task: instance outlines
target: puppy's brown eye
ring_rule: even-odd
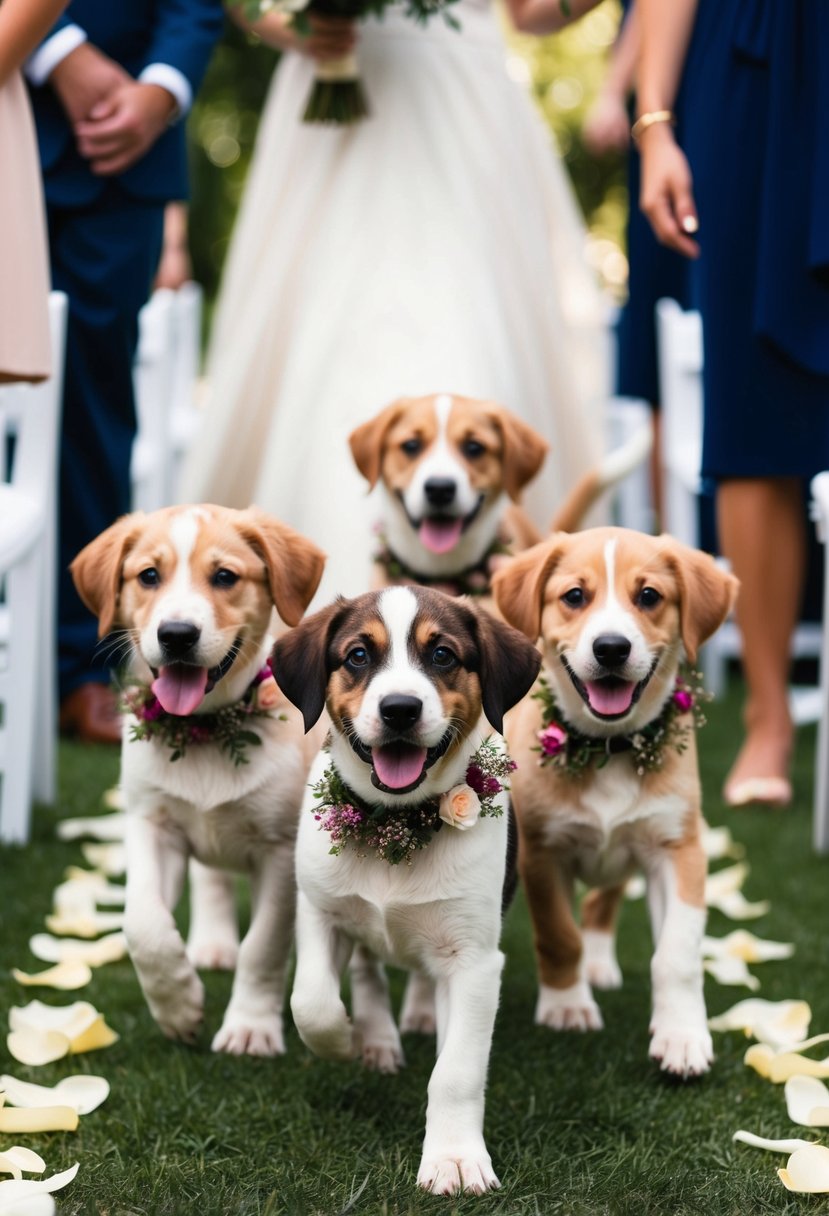
[[[483,444],[476,440],[472,439],[466,439],[461,446],[461,450],[464,456],[473,460],[482,456],[486,450]]]
[[[569,607],[582,607],[586,602],[586,597],[583,589],[578,586],[567,591],[561,598]]]
[[[355,647],[347,655],[345,661],[346,666],[353,668],[361,668],[367,666],[371,660],[367,650],[363,647]]]
[[[637,595],[636,602],[639,607],[647,609],[655,607],[663,598],[661,594],[654,588],[649,586],[644,586]]]
[[[432,657],[432,664],[444,670],[448,670],[457,665],[458,661],[453,652],[448,648],[444,646],[437,646],[433,652]]]
[[[218,588],[229,588],[235,585],[239,580],[239,575],[232,571],[226,568],[219,568],[211,577],[211,585]]]
[[[161,580],[158,570],[154,567],[150,567],[140,572],[137,577],[140,585],[148,588],[158,586]]]
[[[402,442],[400,446],[402,451],[407,455],[411,457],[417,456],[421,452],[423,444],[420,438],[413,437]]]

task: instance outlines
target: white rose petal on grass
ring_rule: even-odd
[[[50,1207],[39,1204],[27,1205],[26,1201],[37,1196],[47,1196],[65,1186],[73,1180],[78,1172],[79,1164],[77,1163],[68,1169],[47,1179],[12,1179],[0,1181],[0,1216],[39,1216],[50,1211],[54,1211],[54,1206]]]
[[[94,942],[71,938],[61,939],[44,933],[35,935],[29,940],[29,948],[34,955],[43,961],[54,963],[66,961],[83,961],[93,968],[124,959],[127,954],[126,938],[122,932],[116,932],[103,937]]]
[[[57,935],[74,936],[86,939],[90,939],[122,929],[124,922],[124,912],[79,912],[61,912],[46,917],[45,923],[50,932]]]
[[[24,986],[36,986],[47,987],[65,991],[77,990],[90,982],[92,975],[92,971],[88,964],[78,959],[61,962],[38,973],[28,973],[14,968],[11,974],[17,982]]]
[[[32,1108],[0,1107],[0,1133],[6,1134],[39,1133],[57,1131],[75,1131],[79,1123],[79,1113],[72,1107],[55,1105]]]
[[[74,1108],[79,1115],[86,1115],[98,1108],[110,1094],[110,1084],[104,1077],[88,1074],[78,1074],[67,1077],[54,1086],[44,1086],[20,1080],[8,1074],[0,1075],[0,1091],[4,1091],[5,1101],[13,1106],[31,1108],[59,1104]]]
[[[707,959],[703,964],[705,972],[723,986],[744,986],[755,992],[760,986],[760,981],[750,972],[744,959],[725,956],[713,959]]]
[[[749,1146],[768,1151],[786,1153],[790,1154],[803,1147],[809,1147],[812,1142],[796,1138],[784,1139],[770,1139],[758,1136],[745,1130],[738,1130],[732,1137],[733,1141],[745,1144]]]
[[[739,859],[745,855],[745,849],[743,845],[735,842],[728,827],[723,826],[715,828],[706,828],[702,834],[702,842],[706,857],[710,860],[720,860],[726,858]]]
[[[759,1041],[775,1048],[792,1046],[804,1040],[807,1036],[811,1019],[811,1009],[807,1001],[797,1000],[772,1001],[759,998],[749,998],[739,1002],[723,1013],[709,1019],[709,1029],[717,1031],[742,1030]]]
[[[723,938],[704,936],[702,947],[703,957],[712,959],[729,958],[741,959],[747,963],[754,963],[790,958],[795,952],[795,944],[762,939],[745,930],[736,930]]]
[[[478,795],[471,787],[460,783],[441,796],[439,804],[439,817],[445,824],[462,831],[467,830],[473,826],[479,818],[481,807]]]
[[[66,819],[57,823],[57,835],[61,841],[70,841],[86,837],[105,842],[119,842],[124,840],[126,816],[119,811],[112,814],[81,818]]]
[[[786,1167],[778,1170],[778,1176],[788,1190],[797,1193],[829,1193],[829,1148],[820,1145],[810,1144],[797,1150],[789,1159]]]
[[[67,879],[56,888],[53,895],[55,913],[66,914],[78,913],[85,914],[95,914],[99,905],[122,907],[125,901],[125,886],[108,883],[107,877],[98,871],[86,871],[78,867],[69,867],[67,871]]]
[[[822,1060],[816,1060],[802,1053],[829,1040],[829,1034],[822,1034],[786,1048],[776,1051],[766,1044],[756,1044],[748,1048],[744,1057],[744,1062],[759,1074],[775,1083],[783,1083],[793,1076],[810,1076],[824,1079],[829,1078],[829,1057]]]
[[[104,874],[110,877],[117,877],[123,875],[126,871],[126,853],[124,845],[120,843],[98,844],[88,842],[81,845],[83,855],[88,864],[97,868]]]
[[[0,1152],[0,1173],[9,1173],[15,1178],[20,1178],[23,1172],[40,1174],[45,1171],[45,1162],[38,1154],[23,1146],[13,1146]]]
[[[20,1062],[32,1066],[37,1066],[59,1059],[68,1054],[78,1054],[106,1047],[117,1041],[119,1036],[106,1023],[103,1016],[89,1002],[77,1002],[73,1005],[60,1007],[47,1006],[38,1001],[32,1001],[27,1006],[11,1008],[9,1012],[10,1033],[7,1038],[7,1045],[12,1056]]]
[[[705,891],[706,905],[710,908],[715,908],[731,919],[753,919],[766,914],[772,905],[767,901],[751,903],[742,895],[742,887],[751,869],[746,862],[740,862],[732,866],[724,868],[709,874],[706,880]]]
[[[784,1091],[788,1113],[791,1120],[799,1125],[811,1127],[829,1127],[829,1089],[818,1077],[795,1075],[786,1080]]]

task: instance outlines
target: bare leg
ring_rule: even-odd
[[[791,642],[800,607],[805,570],[805,531],[800,480],[792,478],[726,480],[717,489],[718,524],[722,548],[741,584],[736,611],[743,644],[743,666],[748,689],[745,711],[746,738],[726,782],[726,799],[731,800],[739,783],[758,778],[777,778],[779,795],[759,800],[784,802],[789,800],[788,770],[793,730],[788,708],[787,692]]]
[[[234,970],[237,961],[239,942],[233,876],[226,872],[204,865],[191,857],[189,868],[191,915],[187,946],[188,957],[196,968],[224,970]]]
[[[392,1013],[385,970],[379,960],[363,946],[358,945],[354,951],[350,964],[352,1011],[355,1032],[359,1039],[363,1062],[369,1069],[388,1074],[395,1074],[404,1063],[399,1034]]]

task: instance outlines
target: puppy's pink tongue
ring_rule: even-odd
[[[463,519],[432,519],[426,518],[421,522],[418,533],[421,543],[432,552],[440,554],[450,551],[456,544],[461,535],[463,527]]]
[[[396,743],[372,749],[372,761],[375,772],[382,783],[390,789],[404,789],[414,783],[421,776],[427,756],[426,749],[403,743]]]
[[[194,712],[204,699],[208,677],[208,669],[182,664],[162,668],[152,684],[152,690],[164,710],[172,715],[185,716]]]
[[[636,686],[634,682],[615,681],[589,681],[585,683],[591,708],[596,712],[603,715],[619,715],[625,713],[630,707]]]

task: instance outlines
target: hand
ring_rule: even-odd
[[[612,152],[624,151],[628,147],[630,140],[630,128],[627,110],[623,101],[618,95],[610,93],[600,93],[587,115],[582,128],[582,134],[585,145],[593,156],[602,156]]]
[[[192,279],[192,263],[187,245],[164,245],[153,286],[154,290],[164,288],[176,291],[185,283]]]
[[[642,178],[640,204],[660,242],[690,258],[699,256],[699,245],[686,234],[696,232],[699,226],[692,190],[692,178],[688,161],[676,142],[669,124],[659,123],[645,129],[640,140],[640,150],[642,161]]]
[[[162,87],[128,79],[106,100],[95,106],[86,119],[76,124],[75,131],[80,154],[88,159],[93,173],[103,176],[121,174],[143,157],[167,127],[176,107],[176,102],[171,93]]]
[[[355,22],[344,18],[329,16],[309,15],[308,20],[310,32],[306,34],[300,34],[283,19],[279,45],[283,48],[297,51],[321,62],[340,58],[351,53],[356,45],[357,36]]]
[[[107,101],[117,89],[132,79],[124,68],[86,41],[76,48],[56,66],[49,77],[49,82],[56,93],[73,127],[87,118],[95,107]]]

